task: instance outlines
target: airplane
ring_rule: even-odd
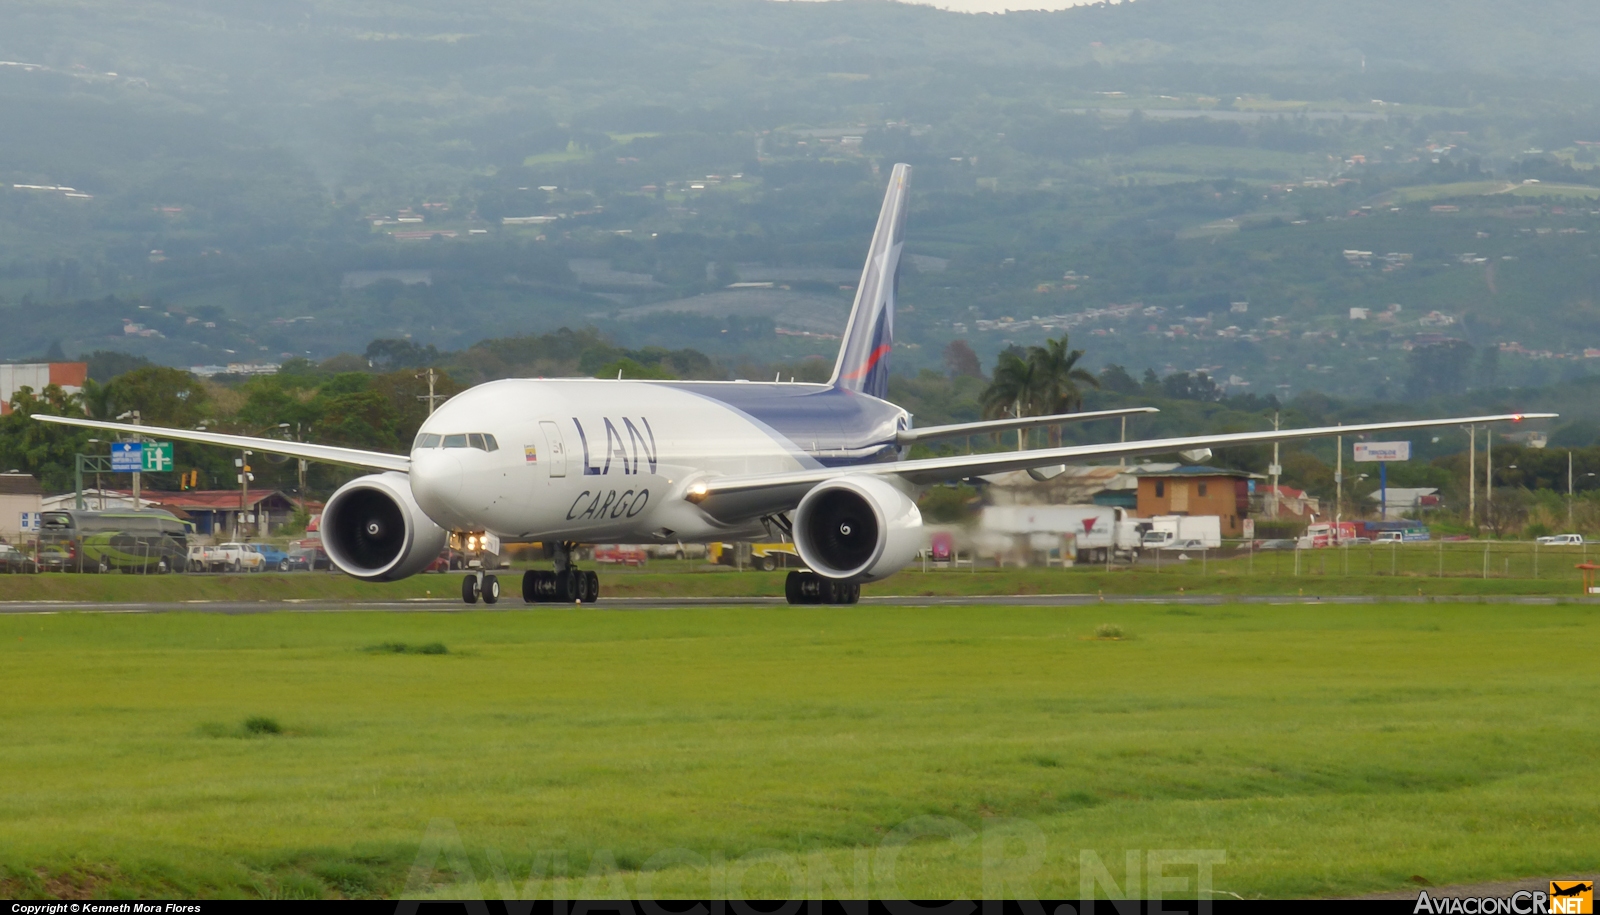
[[[1021,469],[1045,479],[1071,461],[1201,451],[1219,447],[1397,430],[1550,418],[1556,414],[1508,414],[1196,436],[911,459],[912,443],[1154,412],[1146,407],[915,427],[911,413],[887,400],[895,307],[911,166],[894,165],[831,379],[827,383],[578,379],[509,379],[484,383],[452,397],[427,418],[406,455],[255,437],[34,414],[39,421],[277,454],[373,471],[342,486],[328,499],[321,520],[322,545],[336,567],[360,580],[391,581],[419,573],[451,542],[474,548],[491,535],[502,541],[553,544],[553,571],[530,570],[521,577],[524,602],[592,602],[600,596],[597,576],[576,567],[577,547],[598,542],[702,542],[773,537],[773,528],[792,539],[807,570],[790,573],[785,590],[790,604],[854,604],[862,583],[882,580],[912,562],[924,544],[917,494],[928,485]],[[463,577],[462,601],[498,603],[502,589],[496,574],[479,569]]]

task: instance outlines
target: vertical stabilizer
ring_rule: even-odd
[[[833,386],[885,399],[888,392],[888,359],[893,343],[893,318],[907,205],[910,165],[896,164],[893,170],[864,268],[831,382]]]

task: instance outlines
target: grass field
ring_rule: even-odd
[[[994,890],[1076,897],[1085,853],[1125,889],[1148,889],[1124,869],[1177,849],[1216,851],[1215,889],[1244,896],[1315,896],[1398,888],[1416,874],[1439,884],[1588,871],[1600,855],[1600,738],[1592,648],[1600,639],[1596,610],[1586,606],[1413,605],[1022,608],[749,608],[626,612],[556,609],[512,613],[0,616],[0,772],[0,895],[367,896],[418,892],[524,894],[976,896]],[[1194,865],[1168,866],[1193,892]],[[1121,628],[1123,640],[1091,638],[1103,624]]]

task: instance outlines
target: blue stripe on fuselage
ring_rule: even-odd
[[[662,382],[666,386],[712,400],[741,413],[790,449],[805,467],[845,466],[896,460],[900,455],[894,438],[908,416],[903,409],[875,397],[824,385],[795,384]]]

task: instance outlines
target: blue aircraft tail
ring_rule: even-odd
[[[898,163],[893,169],[847,327],[830,384],[836,387],[882,398],[887,398],[889,376],[888,359],[893,343],[893,318],[907,205],[907,194],[910,166]]]

